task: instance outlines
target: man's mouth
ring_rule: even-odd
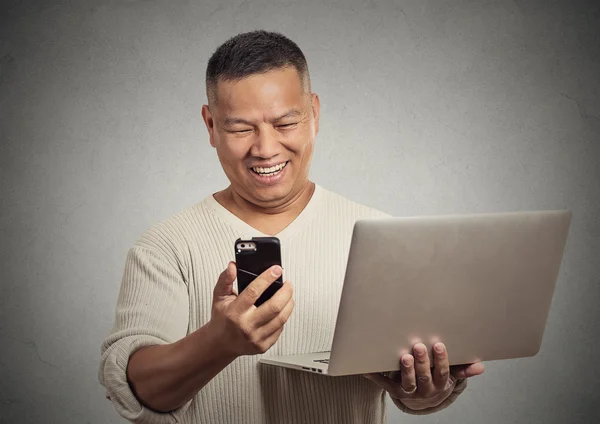
[[[250,169],[255,173],[262,176],[272,176],[276,175],[282,171],[288,163],[290,161],[286,161],[286,162],[267,168],[261,167],[251,167]]]

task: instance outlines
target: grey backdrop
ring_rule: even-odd
[[[390,408],[389,423],[591,423],[600,417],[599,325],[600,191],[600,8],[597,2],[497,1],[292,1],[275,5],[265,1],[104,1],[4,1],[0,10],[0,153],[1,179],[0,422],[5,423],[121,423],[96,379],[100,344],[112,324],[126,251],[146,228],[225,186],[226,182],[199,113],[205,100],[203,79],[207,58],[222,41],[239,32],[260,28],[283,31],[301,46],[308,58],[314,90],[321,95],[322,116],[311,177],[325,187],[395,215],[405,215],[571,208],[574,218],[541,352],[533,358],[488,363],[485,375],[471,380],[468,390],[449,410],[424,418],[413,418]]]

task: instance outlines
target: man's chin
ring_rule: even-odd
[[[277,206],[287,201],[290,194],[289,190],[285,190],[283,187],[270,187],[266,189],[254,190],[249,192],[250,196],[253,200],[253,203],[256,202],[257,206],[266,207],[272,207]]]

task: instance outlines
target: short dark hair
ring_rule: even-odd
[[[206,90],[209,101],[216,101],[216,88],[218,80],[231,81],[237,81],[254,74],[261,74],[276,69],[288,67],[294,67],[298,73],[302,83],[307,83],[306,87],[310,92],[310,79],[306,59],[303,53],[296,43],[280,33],[257,30],[236,35],[218,47],[209,60],[206,72]]]

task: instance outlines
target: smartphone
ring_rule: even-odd
[[[235,243],[235,254],[237,269],[237,275],[238,293],[240,293],[254,280],[262,273],[273,265],[281,265],[280,240],[276,237],[254,237],[248,240],[238,239]],[[283,274],[278,279],[267,288],[255,303],[257,307],[272,297],[283,285]]]

